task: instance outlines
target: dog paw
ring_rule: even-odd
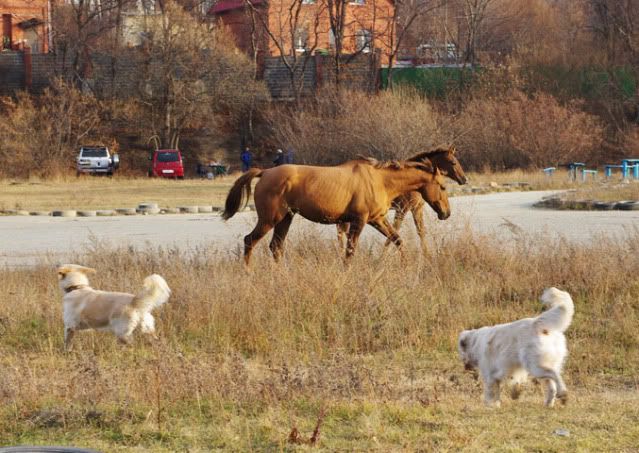
[[[511,387],[510,392],[511,399],[516,400],[520,397],[523,391],[523,386],[519,384],[518,384]]]
[[[564,405],[566,405],[568,401],[568,392],[566,391],[562,391],[564,392],[558,392],[557,395],[557,399]]]

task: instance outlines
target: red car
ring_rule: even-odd
[[[184,167],[182,157],[179,150],[172,150],[155,150],[150,158],[151,162],[151,167],[149,171],[149,176],[165,177],[183,179],[184,177]]]

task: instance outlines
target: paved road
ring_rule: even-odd
[[[204,246],[234,251],[241,242],[243,236],[253,228],[256,213],[248,212],[237,215],[226,224],[216,214],[81,218],[39,217],[0,217],[0,265],[19,266],[29,265],[45,257],[53,261],[62,261],[71,251],[80,252],[97,241],[115,245],[132,245],[138,247],[166,245],[188,248]],[[606,212],[577,212],[534,209],[531,205],[549,192],[521,192],[459,197],[451,199],[453,214],[449,220],[440,223],[433,212],[428,213],[428,224],[440,232],[453,234],[468,227],[479,233],[495,233],[508,237],[515,230],[531,234],[544,233],[561,235],[570,240],[585,241],[598,234],[622,236],[639,227],[639,212],[610,211]],[[293,223],[291,238],[310,231],[331,239],[335,237],[335,227],[312,224],[298,216]],[[371,228],[366,228],[362,240],[382,242],[383,238]],[[415,236],[410,217],[401,235],[410,241]]]

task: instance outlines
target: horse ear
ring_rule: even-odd
[[[456,149],[455,145],[451,144],[450,146],[449,144],[449,152],[454,155],[456,153]]]

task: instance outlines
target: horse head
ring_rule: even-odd
[[[450,206],[446,189],[444,184],[445,180],[443,175],[438,167],[434,166],[427,158],[423,163],[423,170],[432,175],[432,176],[419,190],[419,191],[423,198],[437,214],[440,220],[445,220],[450,216],[451,212]]]
[[[422,161],[426,159],[430,160],[434,166],[438,168],[443,175],[452,179],[461,185],[467,184],[467,178],[459,161],[455,155],[456,149],[454,145],[451,145],[447,147],[441,147],[425,152],[420,153],[410,158],[409,161]]]

